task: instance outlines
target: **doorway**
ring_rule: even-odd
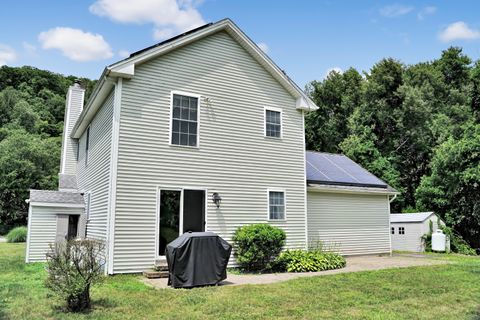
[[[157,256],[165,256],[166,245],[182,234],[189,231],[196,232],[201,232],[205,231],[205,217],[206,191],[195,189],[172,189],[168,190],[163,188],[160,192],[160,200],[158,226],[158,246]]]

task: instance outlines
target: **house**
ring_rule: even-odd
[[[402,214],[394,213],[390,215],[392,246],[392,250],[400,251],[423,252],[425,249],[422,237],[426,234],[430,233],[430,231],[434,232],[438,229],[439,225],[446,225],[434,212],[421,212],[419,213],[406,213]]]
[[[345,157],[305,152],[304,114],[318,108],[295,83],[228,18],[193,30],[135,53],[105,69],[88,101],[84,107],[84,91],[78,83],[70,87],[67,97],[61,166],[58,191],[31,190],[26,262],[43,261],[49,242],[77,236],[104,240],[107,244],[107,261],[106,270],[107,274],[140,272],[164,259],[165,245],[185,231],[212,231],[230,241],[235,230],[241,225],[267,222],[286,231],[288,248],[304,248],[312,241],[332,241],[346,254],[390,253],[389,218],[389,198],[395,191]]]

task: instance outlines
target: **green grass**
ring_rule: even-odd
[[[450,264],[444,265],[343,274],[328,276],[304,278],[271,285],[259,285],[201,288],[189,290],[154,290],[138,282],[139,276],[127,275],[110,277],[104,283],[93,290],[94,309],[86,314],[71,314],[60,311],[62,304],[44,288],[43,283],[46,275],[43,264],[24,264],[24,244],[0,244],[0,319],[266,319],[270,318],[289,319],[480,319],[480,258],[449,255]]]

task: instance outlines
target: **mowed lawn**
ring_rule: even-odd
[[[86,314],[62,313],[62,303],[43,286],[46,275],[43,264],[24,264],[24,244],[0,244],[0,319],[266,319],[270,318],[283,319],[480,319],[480,258],[449,257],[451,264],[445,265],[353,273],[327,276],[303,278],[271,285],[261,285],[212,287],[187,290],[155,290],[142,284],[135,275],[109,277],[104,283],[93,290],[94,309]]]

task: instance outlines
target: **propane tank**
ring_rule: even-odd
[[[432,251],[441,252],[445,252],[446,250],[446,236],[443,232],[443,231],[439,229],[434,233],[432,235]]]

